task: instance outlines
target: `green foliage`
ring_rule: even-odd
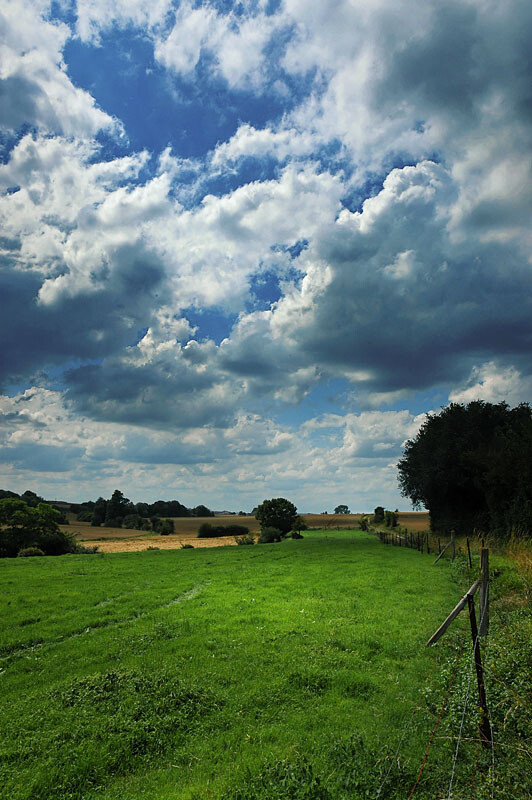
[[[291,530],[294,531],[299,532],[303,530],[308,530],[308,526],[302,516],[298,515],[297,514],[296,518],[292,524]],[[296,538],[295,536],[291,538]]]
[[[242,526],[235,524],[215,526],[209,523],[203,523],[199,526],[197,537],[200,538],[214,538],[228,536],[244,536],[249,534],[249,530],[246,526]]]
[[[290,536],[292,539],[302,539],[304,538],[300,532],[296,530],[292,530],[294,531],[291,531]]]
[[[34,546],[30,546],[20,549],[17,555],[19,557],[24,557],[43,556],[45,555],[44,551],[38,547]]]
[[[398,523],[398,518],[396,512],[391,511],[387,510],[384,513],[384,524],[386,527],[393,528],[397,527]]]
[[[284,539],[286,534],[277,528],[271,527],[265,527],[261,529],[261,533],[258,538],[257,542],[261,544],[264,543],[272,543],[279,542]]]
[[[120,490],[116,489],[106,504],[105,515],[105,527],[121,527],[122,519],[134,511],[134,507],[130,500],[124,496]]]
[[[296,506],[285,498],[274,498],[269,500],[265,500],[255,509],[255,516],[261,525],[261,529],[268,528],[276,528],[285,534],[294,528],[298,516]]]
[[[157,523],[155,530],[158,533],[162,535],[168,535],[174,533],[174,524],[173,520],[169,519],[160,519]]]
[[[126,529],[139,530],[144,530],[148,531],[152,530],[152,526],[150,520],[144,518],[137,514],[128,514],[123,518],[121,526]]]
[[[377,506],[374,510],[373,518],[373,522],[376,524],[382,524],[384,521],[384,508],[381,506]]]
[[[267,764],[255,775],[249,774],[238,788],[231,791],[223,796],[222,800],[330,800],[330,795],[314,772],[312,766],[305,757],[300,756],[293,760],[282,760]]]
[[[368,531],[369,529],[369,523],[367,517],[363,516],[362,516],[359,521],[359,526],[360,530],[364,531]]]
[[[106,517],[104,524],[104,527],[109,528],[121,528],[122,526],[122,518],[116,518]]]
[[[334,513],[337,514],[350,514],[350,511],[348,506],[344,504],[341,504],[336,507],[335,506]]]
[[[21,499],[7,498],[0,500],[0,557],[15,557],[23,549],[30,547],[36,547],[40,549],[47,555],[56,555],[75,552],[76,545],[73,536],[60,530],[57,520],[59,513],[46,503],[40,503],[35,507],[31,507]]]
[[[92,513],[91,526],[98,527],[104,523],[106,516],[106,511],[107,501],[103,497],[99,497],[95,503]]]
[[[212,511],[204,505],[201,504],[190,510],[191,516],[200,517],[214,517],[215,515],[213,511]]]
[[[242,546],[255,545],[255,538],[252,533],[248,533],[240,536],[236,536],[235,539],[236,544]]]
[[[473,531],[489,531],[506,540],[517,529],[529,533],[532,529],[532,413],[528,404],[522,404],[511,410],[506,403],[494,404],[475,401],[465,405],[452,403],[437,414],[428,416],[416,438],[407,442],[402,459],[399,463],[399,481],[403,495],[411,499],[415,507],[425,506],[429,510],[432,530],[446,532],[454,529],[459,534],[469,534]]]

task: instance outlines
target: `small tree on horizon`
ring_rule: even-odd
[[[334,510],[335,515],[336,514],[350,514],[350,510],[348,506],[344,504],[339,504],[341,505],[336,506]]]

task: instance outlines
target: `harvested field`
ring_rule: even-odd
[[[400,525],[405,527],[412,531],[428,531],[430,527],[428,512],[399,512],[398,517],[399,526]]]
[[[197,532],[201,524],[205,522],[218,525],[240,525],[248,527],[252,533],[258,534],[260,530],[259,522],[252,516],[225,515],[227,516],[184,518],[173,518],[175,533],[166,537],[150,532],[118,528],[92,527],[90,523],[73,521],[69,526],[62,526],[64,530],[74,533],[81,543],[96,544],[101,552],[129,552],[146,550],[150,547],[156,547],[162,550],[179,549],[182,544],[191,544],[195,547],[214,547],[235,545],[234,536],[197,539]],[[362,513],[342,515],[301,514],[310,529],[337,530],[356,529]],[[428,514],[423,512],[400,512],[399,523],[415,531],[429,530]]]

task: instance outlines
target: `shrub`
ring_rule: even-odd
[[[302,530],[308,530],[308,526],[304,519],[298,514],[292,525],[291,530],[299,532]],[[296,536],[291,538],[297,538]]]
[[[174,524],[173,520],[169,519],[159,519],[155,531],[162,535],[168,535],[174,533]]]
[[[255,545],[255,538],[250,532],[241,536],[235,536],[235,541],[237,545]]]
[[[181,549],[193,549],[193,545],[192,545],[188,543],[181,544]]]
[[[286,536],[279,529],[271,527],[267,527],[262,529],[261,533],[258,539],[258,543],[270,543],[279,542]]]
[[[374,510],[373,521],[375,524],[379,524],[383,522],[384,520],[384,514],[385,516],[384,508],[381,506],[377,506]]]
[[[235,525],[237,524],[222,526],[214,526],[209,523],[203,523],[199,528],[197,536],[199,538],[213,538],[227,536],[243,536],[249,533],[249,529],[245,526]]]
[[[126,529],[130,529],[141,530],[141,526],[143,522],[142,518],[138,515],[134,514],[128,514],[123,518],[122,523],[122,527]]]
[[[74,552],[76,554],[94,554],[98,552],[98,545],[86,546],[80,544],[76,544]]]
[[[384,513],[384,523],[386,527],[392,528],[397,526],[398,524],[397,514],[394,512],[386,510]]]
[[[294,539],[301,539],[305,538],[302,536],[302,534],[295,530],[293,530],[290,534],[291,538]]]
[[[44,551],[40,548],[35,546],[30,546],[21,549],[18,553],[18,557],[44,556],[45,555]]]
[[[361,517],[359,521],[359,528],[363,531],[368,531],[369,527],[368,520],[366,517]]]

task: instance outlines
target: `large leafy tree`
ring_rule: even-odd
[[[285,534],[293,529],[298,520],[297,508],[293,503],[284,498],[275,498],[268,500],[264,500],[255,510],[255,517],[260,523],[262,529],[269,528],[274,528]]]
[[[8,498],[0,500],[0,557],[12,557],[17,555],[21,549],[33,546],[40,548],[46,555],[57,555],[70,552],[75,552],[76,546],[73,536],[62,531],[58,524],[59,513],[49,505],[44,503],[38,503],[36,507],[31,507],[21,499]]]
[[[403,456],[399,464],[399,481],[403,495],[410,498],[415,507],[426,507],[430,513],[431,525],[434,530],[468,533],[474,530],[495,532],[500,536],[509,536],[512,531],[521,532],[532,531],[532,412],[526,403],[511,409],[506,403],[492,404],[481,401],[475,401],[465,405],[452,403],[437,414],[429,415],[415,438],[406,443]]]

